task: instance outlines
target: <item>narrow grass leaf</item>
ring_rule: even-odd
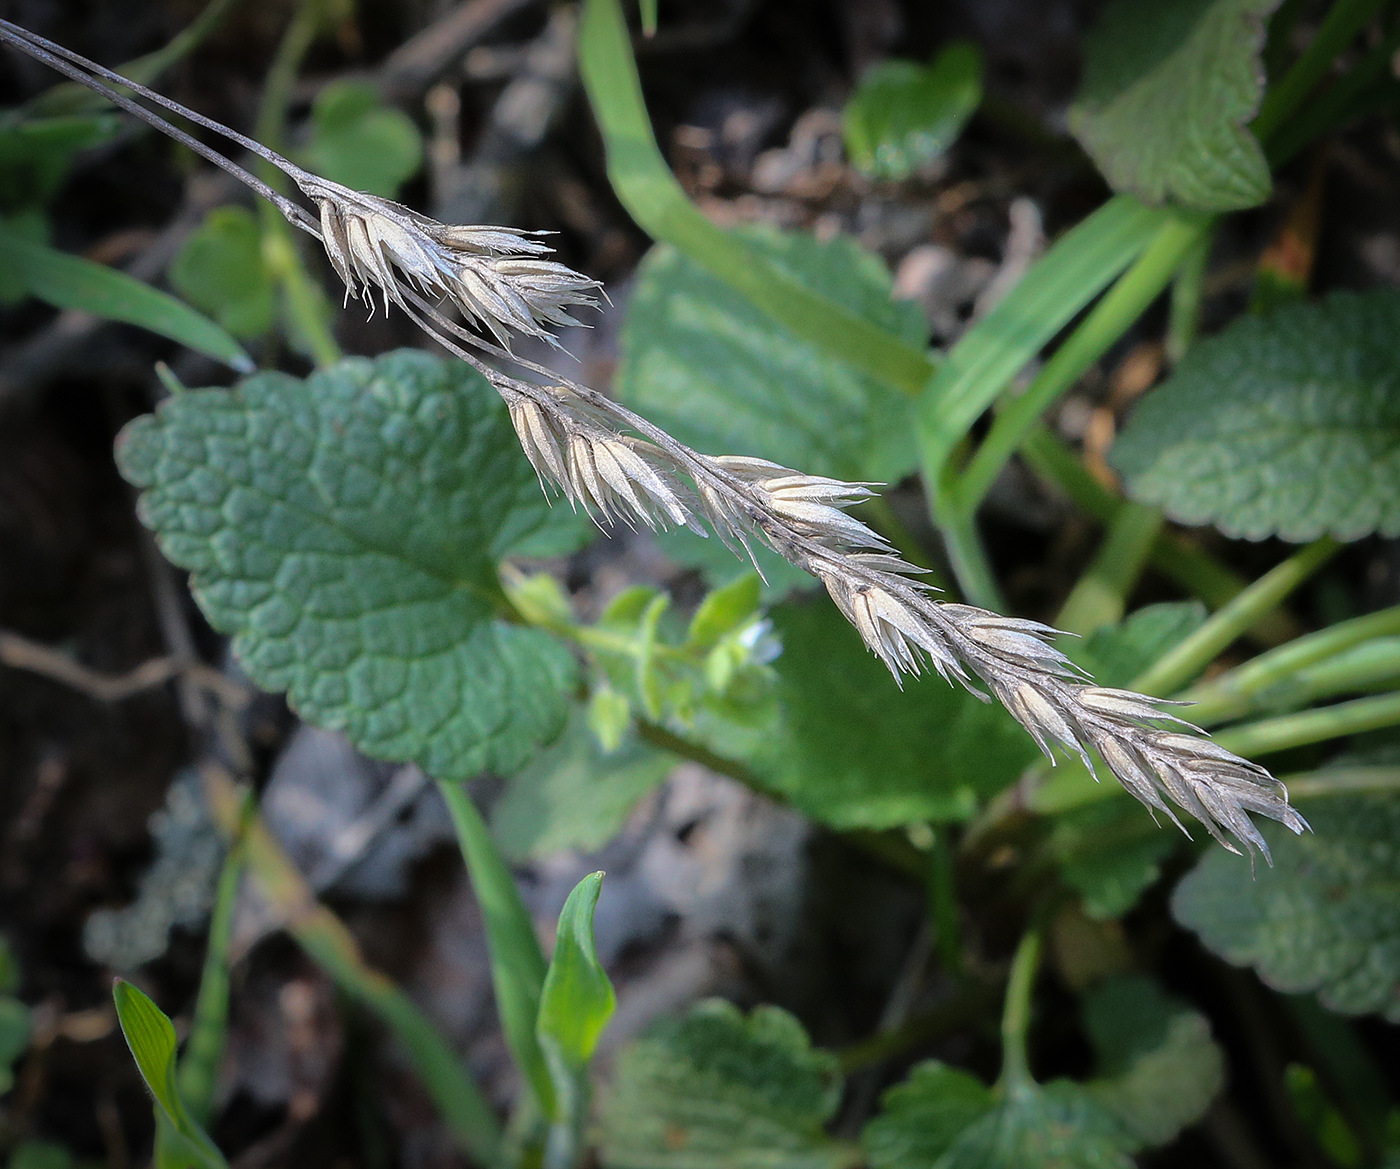
[[[19,273],[32,295],[59,308],[79,311],[145,328],[213,358],[243,373],[251,372],[254,364],[235,339],[221,326],[179,300],[124,273],[44,245],[0,225],[0,265]]]

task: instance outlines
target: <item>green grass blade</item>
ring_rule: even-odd
[[[1130,196],[1119,195],[1063,236],[1033,267],[1017,287],[955,345],[919,403],[921,455],[925,480],[931,491],[941,481],[946,461],[980,415],[990,406],[1018,371],[1148,246],[1170,212],[1149,208]]]
[[[230,954],[237,897],[244,869],[243,836],[254,807],[251,795],[246,799],[240,827],[230,846],[220,874],[211,919],[206,951],[191,1029],[184,1052],[178,1063],[178,1086],[191,1117],[199,1124],[207,1124],[211,1113],[219,1063],[225,1046],[229,1013]]]
[[[583,80],[606,147],[608,174],[618,197],[639,225],[657,240],[665,240],[749,299],[754,305],[791,330],[853,367],[913,394],[921,389],[935,368],[927,355],[899,338],[806,290],[740,241],[708,220],[690,201],[663,160],[646,112],[620,0],[585,0],[577,49]]]
[[[555,1115],[553,1083],[535,1031],[546,974],[546,964],[529,914],[521,900],[511,872],[472,799],[459,783],[440,782],[438,786],[451,814],[474,893],[485,920],[497,1006],[508,1047],[533,1091],[545,1116]]]
[[[244,845],[247,868],[293,938],[345,993],[377,1015],[402,1045],[454,1138],[473,1161],[495,1169],[502,1167],[500,1129],[492,1109],[435,1026],[391,980],[365,962],[357,942],[337,916],[316,900],[309,886],[266,827],[255,816],[247,822]],[[226,835],[233,836],[242,820],[244,798],[237,785],[224,775],[206,769],[205,790],[215,820]]]
[[[122,272],[52,248],[0,226],[0,263],[18,274],[32,295],[58,308],[82,311],[104,318],[140,326],[214,358],[242,373],[253,372],[254,364],[236,340],[218,324],[177,299]]]
[[[155,1102],[158,1117],[170,1134],[171,1158],[190,1159],[205,1169],[227,1169],[227,1163],[204,1131],[190,1116],[180,1094],[176,1078],[176,1057],[177,1041],[173,1024],[151,999],[131,983],[119,979],[114,986],[113,996],[119,1023],[131,1054]]]

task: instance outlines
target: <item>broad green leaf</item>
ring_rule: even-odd
[[[1262,828],[1274,856],[1274,866],[1252,875],[1244,865],[1229,865],[1225,854],[1209,851],[1175,891],[1171,910],[1179,923],[1196,932],[1207,947],[1234,965],[1252,966],[1264,982],[1283,992],[1316,992],[1325,1007],[1347,1014],[1382,1013],[1392,1021],[1400,1021],[1400,859],[1400,802],[1389,795],[1336,795],[1309,804],[1306,811],[1314,831],[1296,837],[1270,823]]]
[[[642,261],[620,340],[620,362],[615,383],[619,398],[699,451],[757,456],[810,473],[851,480],[898,481],[914,468],[910,398],[886,384],[832,360],[824,351],[756,311],[745,297],[668,245],[657,245]],[[890,299],[891,279],[882,262],[843,236],[823,244],[804,234],[748,229],[740,237],[779,272],[912,344],[922,344],[926,329],[915,305]],[[681,564],[705,566],[719,580],[732,579],[748,568],[716,539],[703,540],[684,530],[663,538],[663,548]],[[812,579],[773,554],[761,550],[758,560],[770,584],[783,589]]]
[[[0,208],[7,212],[44,206],[56,194],[68,175],[77,152],[111,141],[120,132],[123,122],[119,116],[103,114],[61,116],[23,120],[0,128]]]
[[[903,180],[947,151],[979,104],[982,96],[982,57],[978,48],[970,42],[956,42],[943,49],[927,67],[903,60],[882,61],[866,72],[842,113],[846,150],[853,164],[862,172],[877,179]]]
[[[836,828],[879,828],[924,821],[967,818],[975,811],[980,797],[990,797],[1012,782],[1036,755],[1035,746],[999,705],[985,703],[934,675],[907,681],[901,691],[832,605],[823,601],[785,604],[773,609],[771,617],[784,649],[774,663],[780,716],[776,730],[766,738],[754,765],[766,782],[808,815]]]
[[[934,1062],[918,1066],[908,1081],[893,1088],[884,1097],[885,1111],[867,1126],[862,1139],[873,1169],[1132,1169],[1133,1137],[1081,1085],[1059,1080],[1043,1087],[1029,1082],[1010,1089],[989,1090],[967,1074]]]
[[[1098,921],[1120,917],[1135,906],[1141,894],[1160,877],[1161,863],[1184,839],[1173,831],[1165,831],[1142,811],[1136,801],[1115,796],[1077,807],[1056,816],[1049,844],[1065,883],[1080,894],[1085,915]]]
[[[253,370],[253,363],[236,341],[220,326],[181,301],[122,272],[52,248],[0,224],[0,265],[20,275],[31,295],[61,309],[72,309],[145,328],[203,353],[243,373]]]
[[[593,918],[600,891],[603,874],[599,871],[584,878],[570,894],[559,916],[554,950],[544,982],[537,1024],[537,1036],[551,1062],[558,1061],[567,1072],[577,1077],[586,1067],[616,1006],[615,992],[597,957],[593,933]]]
[[[561,551],[576,545],[583,531],[567,511],[549,509],[515,438],[503,405],[483,379],[461,363],[445,363],[418,351],[400,351],[374,360],[348,359],[303,381],[275,373],[256,375],[233,390],[188,391],[127,427],[118,443],[122,473],[143,491],[140,512],[174,562],[192,571],[195,596],[214,627],[233,636],[235,651],[259,686],[282,691],[309,722],[344,732],[368,755],[417,762],[438,779],[466,779],[485,767],[509,773],[562,729],[577,675],[573,657],[551,634],[503,622],[496,562],[507,554]]]
[[[1154,603],[1137,610],[1116,625],[1100,628],[1084,640],[1066,639],[1060,643],[1069,656],[1090,674],[1099,686],[1124,688],[1199,627],[1206,618],[1206,608],[1198,601]]]
[[[873,1169],[927,1169],[938,1161],[966,1128],[996,1107],[996,1095],[974,1076],[934,1060],[917,1065],[906,1080],[889,1089],[883,1096],[881,1113],[864,1128],[861,1139]]]
[[[311,170],[348,187],[384,197],[395,197],[401,184],[414,175],[421,166],[423,154],[422,138],[412,120],[399,110],[383,105],[374,86],[364,82],[342,81],[327,85],[317,96],[311,112],[310,141],[298,155],[298,161]]]
[[[826,1137],[822,1127],[834,1113],[840,1097],[841,1080],[835,1056],[813,1050],[800,1024],[789,1014],[772,1006],[760,1006],[746,1017],[733,1005],[713,999],[697,1005],[682,1019],[665,1021],[619,1054],[614,1080],[604,1104],[601,1161],[609,1169],[839,1169],[854,1162],[851,1150]]]
[[[710,649],[717,645],[724,636],[736,630],[759,610],[761,595],[761,583],[756,574],[749,571],[728,584],[707,594],[696,610],[687,631],[686,645],[701,649]]]
[[[1088,1091],[1146,1147],[1161,1146],[1173,1140],[1184,1128],[1200,1120],[1224,1085],[1224,1060],[1205,1017],[1181,1001],[1163,993],[1153,981],[1143,976],[1123,976],[1105,983],[1085,998],[1084,1023],[1098,1055],[1100,1076],[1088,1085]]]
[[[1350,541],[1372,533],[1400,534],[1400,360],[1393,340],[1400,331],[1400,292],[1379,290],[1364,293],[1336,292],[1320,303],[1283,306],[1267,317],[1241,317],[1219,335],[1194,346],[1171,378],[1143,399],[1111,452],[1131,497],[1161,506],[1173,519],[1189,524],[1211,523],[1228,535],[1253,539],[1275,536],[1301,543],[1326,534]]]
[[[190,235],[173,260],[167,273],[173,287],[193,305],[214,315],[225,328],[238,337],[250,338],[262,335],[273,325],[276,303],[276,287],[262,257],[262,233],[253,215],[243,207],[228,206],[212,209],[198,229]]]
[[[159,1116],[173,1131],[177,1152],[193,1158],[195,1163],[208,1169],[226,1169],[227,1163],[207,1135],[189,1116],[180,1095],[176,1080],[176,1034],[171,1022],[149,997],[129,982],[117,980],[113,994],[118,1020],[132,1056],[155,1102]]]
[[[1268,198],[1271,178],[1263,150],[1247,126],[1260,104],[1265,79],[1259,57],[1264,42],[1265,21],[1279,0],[1113,0],[1085,41],[1085,78],[1069,117],[1070,128],[1116,190],[1134,193],[1152,204],[1169,201],[1198,210],[1216,212],[1254,206]]]
[[[1066,1081],[1055,1081],[1043,1087],[1030,1084],[1008,1093],[995,1108],[965,1128],[935,1165],[938,1169],[1134,1169],[1130,1153],[1135,1143],[1113,1116],[1100,1106],[1083,1087]]]
[[[513,861],[542,857],[570,848],[590,851],[602,847],[616,834],[637,802],[662,782],[676,764],[670,755],[630,741],[613,753],[603,751],[581,713],[575,713],[560,740],[539,754],[525,769],[512,776],[491,810],[491,828],[505,855]]]

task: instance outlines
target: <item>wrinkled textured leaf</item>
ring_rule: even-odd
[[[243,373],[254,369],[251,359],[223,328],[183,302],[120,271],[53,248],[7,226],[0,226],[0,265],[19,275],[30,294],[58,308],[75,310],[142,327],[205,354]]]
[[[1173,831],[1165,831],[1142,813],[1141,807],[1124,794],[1074,808],[1056,816],[1049,845],[1059,864],[1062,880],[1080,894],[1085,915],[1096,920],[1116,919],[1132,909],[1143,892],[1160,877],[1162,861],[1185,839]]]
[[[831,1169],[851,1163],[850,1150],[826,1137],[821,1126],[832,1116],[839,1099],[841,1081],[835,1056],[813,1050],[800,1024],[788,1013],[769,1005],[756,1008],[747,1018],[733,1005],[715,999],[694,1006],[684,1018],[665,1021],[620,1053],[613,1083],[603,1109],[602,1163],[610,1169]]]
[[[909,61],[889,60],[878,63],[865,73],[842,114],[846,150],[854,166],[874,178],[896,180],[905,179],[939,156],[951,145],[982,99],[982,56],[976,45],[960,41],[943,49],[927,67]]]
[[[1219,335],[1194,346],[1173,376],[1142,400],[1111,454],[1132,498],[1161,506],[1173,519],[1190,524],[1212,523],[1228,535],[1254,539],[1276,536],[1301,543],[1328,534],[1349,541],[1373,533],[1400,534],[1400,360],[1394,338],[1400,334],[1400,292],[1377,290],[1360,294],[1339,291],[1320,303],[1283,306],[1267,317],[1242,317]]]
[[[1135,611],[1118,624],[1101,628],[1085,639],[1062,639],[1060,645],[1074,661],[1090,673],[1098,685],[1124,688],[1183,640],[1203,623],[1208,612],[1199,601],[1154,603]]]
[[[229,206],[212,209],[196,232],[192,232],[171,263],[168,274],[173,287],[193,305],[216,316],[220,323],[237,337],[252,338],[267,332],[274,320],[276,287],[264,264],[261,249],[261,231],[253,215],[245,207]]]
[[[906,682],[902,691],[892,686],[885,667],[869,652],[831,604],[823,599],[809,604],[787,603],[770,613],[784,650],[774,663],[780,715],[776,729],[766,736],[754,765],[764,779],[802,811],[835,828],[885,827],[916,822],[966,818],[976,810],[979,797],[989,797],[1008,785],[1037,754],[1034,745],[1000,705],[985,703],[934,675]]]
[[[375,87],[366,83],[346,81],[328,84],[317,96],[312,109],[310,142],[298,155],[301,165],[350,188],[385,197],[394,197],[402,183],[413,176],[421,166],[423,151],[421,136],[412,120],[399,110],[381,104]]]
[[[497,619],[496,561],[512,553],[559,551],[575,546],[584,531],[567,510],[550,510],[516,441],[503,406],[484,380],[460,363],[444,363],[417,351],[400,351],[375,360],[351,359],[302,381],[280,374],[258,374],[232,390],[193,391],[171,399],[127,428],[118,443],[121,471],[143,491],[140,512],[174,562],[192,571],[195,596],[216,629],[233,635],[235,651],[259,686],[283,691],[309,722],[344,733],[369,755],[414,761],[439,779],[463,779],[484,768],[512,771],[562,728],[577,674],[572,656],[552,635]]]
[[[1284,992],[1316,992],[1326,1007],[1348,1014],[1380,1013],[1400,1022],[1400,821],[1400,801],[1381,795],[1337,796],[1311,803],[1306,810],[1314,832],[1296,836],[1269,823],[1262,828],[1274,854],[1274,866],[1253,876],[1243,866],[1227,864],[1225,855],[1209,851],[1176,890],[1171,907],[1178,922],[1198,933],[1206,946],[1232,964],[1252,966],[1266,983]]]
[[[580,712],[574,715],[560,740],[538,755],[524,770],[511,777],[491,812],[491,828],[503,852],[513,861],[542,857],[571,847],[587,851],[602,847],[616,834],[637,802],[662,782],[675,765],[674,757],[634,742],[625,742],[616,752],[605,753]]]
[[[1021,1084],[999,1096],[966,1074],[933,1062],[916,1068],[910,1079],[885,1095],[885,1112],[868,1126],[862,1138],[874,1169],[1132,1169],[1133,1139],[1114,1116],[1098,1104],[1087,1089],[1064,1080],[1045,1085]]]
[[[1224,1085],[1224,1059],[1205,1017],[1182,1002],[1162,992],[1152,980],[1142,976],[1122,976],[1106,983],[1087,996],[1084,1006],[1085,1025],[1099,1057],[1100,1078],[1088,1085],[1088,1091],[1147,1147],[1163,1145],[1174,1139],[1184,1128],[1200,1120]]]
[[[852,480],[898,481],[915,467],[911,398],[899,391],[853,371],[758,312],[744,297],[666,245],[657,245],[642,261],[620,340],[620,361],[614,385],[620,399],[705,454],[756,455],[813,474]],[[923,344],[927,330],[916,305],[890,299],[891,277],[880,260],[843,236],[822,244],[808,235],[751,229],[743,237],[785,273],[832,301],[914,344]],[[718,541],[679,531],[663,538],[663,548],[680,563],[706,567],[717,581],[732,579],[747,568]],[[811,584],[811,578],[770,553],[760,552],[760,562],[771,586]]]
[[[965,1129],[997,1106],[994,1093],[970,1074],[933,1060],[916,1066],[907,1079],[884,1093],[881,1114],[868,1124],[861,1135],[872,1169],[927,1169],[938,1161]]]
[[[1113,187],[1155,203],[1169,201],[1212,213],[1257,205],[1269,196],[1271,175],[1261,147],[1246,125],[1259,106],[1265,80],[1260,59],[1267,17],[1279,0],[1114,0],[1086,39],[1084,81],[1069,116],[1070,127]]]

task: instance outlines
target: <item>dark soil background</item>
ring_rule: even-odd
[[[1093,168],[1061,130],[1093,4],[1048,0],[662,0],[660,35],[638,47],[644,86],[660,142],[688,190],[714,219],[853,234],[890,263],[899,293],[925,305],[932,340],[954,340],[994,281],[1014,279],[1045,245],[1106,197]],[[21,967],[20,997],[35,1008],[36,1037],[0,1107],[0,1148],[38,1136],[112,1169],[146,1163],[151,1113],[109,1006],[115,962],[95,960],[84,936],[93,913],[130,906],[158,853],[168,862],[142,895],[152,904],[177,904],[181,872],[207,866],[208,830],[167,795],[219,736],[176,683],[112,702],[33,672],[0,664],[0,928]],[[847,1045],[870,1035],[907,964],[923,910],[922,890],[857,847],[690,765],[648,799],[602,855],[565,855],[521,870],[529,902],[547,924],[583,872],[609,869],[598,931],[622,1001],[602,1062],[653,1019],[707,993],[792,1008],[822,1045]],[[116,431],[159,398],[158,360],[191,385],[226,383],[227,371],[148,334],[29,303],[0,310],[0,628],[110,675],[188,649],[236,682],[237,668],[142,531],[110,454]],[[555,229],[562,259],[605,282],[618,306],[648,242],[617,203],[604,177],[601,146],[568,56],[543,51],[568,32],[568,13],[533,0],[363,0],[309,57],[291,114],[294,135],[319,87],[339,75],[375,79],[429,137],[430,162],[403,198],[443,219]],[[235,1166],[447,1166],[461,1163],[402,1059],[253,905],[240,918],[231,1039],[215,1135]],[[1170,925],[1161,889],[1120,927],[1063,924],[1033,1043],[1040,1076],[1086,1071],[1089,1057],[1072,1009],[1075,972],[1129,950],[1207,1010],[1230,1059],[1229,1090],[1204,1124],[1146,1160],[1160,1166],[1323,1165],[1277,1087],[1298,1043],[1291,1020],[1249,974],[1226,969]],[[370,956],[430,1011],[504,1105],[516,1087],[493,1017],[482,930],[440,807],[422,790],[363,853],[322,882],[321,893],[349,922]],[[1289,166],[1269,206],[1229,220],[1210,263],[1207,329],[1247,302],[1257,257],[1316,179],[1324,200],[1312,282],[1318,291],[1400,279],[1400,134],[1377,116]],[[155,278],[209,205],[246,199],[161,137],[137,127],[85,156],[49,208],[57,246]],[[844,164],[838,112],[864,67],[889,55],[925,59],[952,37],[975,39],[987,56],[989,101],[934,171],[900,185],[869,184]],[[277,698],[249,704],[235,729],[268,789],[267,817],[310,872],[336,830],[385,799],[395,770],[359,758],[335,737],[300,726]],[[1051,616],[1095,546],[1097,529],[1016,467],[998,485],[985,514],[997,566],[1020,612]],[[263,75],[293,6],[283,0],[241,3],[214,36],[160,81],[164,92],[243,131],[252,128]],[[0,14],[110,65],[158,48],[198,13],[190,0],[20,0]],[[1058,408],[1058,429],[1101,457],[1116,418],[1161,368],[1159,307]],[[201,965],[203,921],[194,912],[112,919],[141,984],[186,1022]],[[1398,599],[1396,547],[1376,540],[1352,549],[1295,603],[1306,625]],[[993,1009],[853,1081],[841,1125],[854,1131],[882,1085],[931,1054],[994,1076],[998,1057]],[[604,539],[567,568],[584,606],[637,579],[664,583],[691,600],[697,592],[642,539]],[[1019,893],[991,867],[967,876],[969,945],[1004,962],[1021,923]],[[408,323],[351,310],[338,315],[337,338],[351,354],[422,343]],[[43,66],[0,50],[0,103],[18,105],[55,82]],[[579,346],[588,378],[606,385],[617,321],[610,315]],[[503,94],[533,78],[546,132],[515,124]],[[1277,562],[1277,546],[1212,544],[1244,574]],[[413,36],[442,50],[434,68],[414,75],[394,53]],[[1393,1073],[1400,1063],[1393,1029],[1364,1022],[1363,1036]],[[459,6],[491,17],[469,41],[446,35]],[[270,346],[258,360],[304,373],[302,359]],[[1138,601],[1173,597],[1166,582],[1148,578]]]

